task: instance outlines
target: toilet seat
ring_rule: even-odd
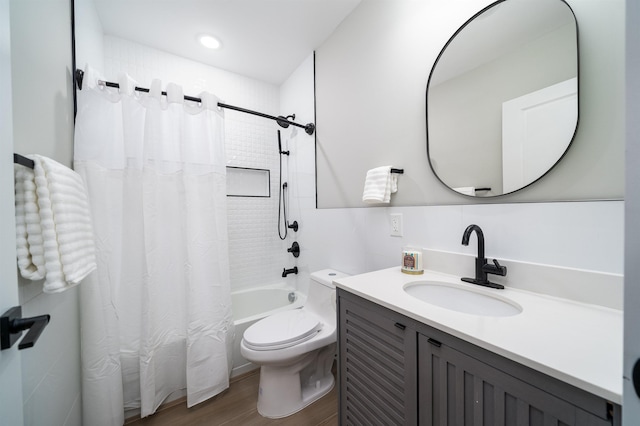
[[[263,319],[250,326],[244,333],[244,344],[249,348],[255,350],[270,350],[287,348],[313,338],[322,328],[322,323],[319,318],[303,309],[295,309],[274,314]]]

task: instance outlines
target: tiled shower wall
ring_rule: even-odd
[[[232,290],[280,282],[283,267],[293,267],[292,256],[285,251],[293,241],[290,236],[285,243],[279,239],[277,229],[278,213],[279,159],[277,135],[278,125],[271,120],[227,109],[225,113],[225,130],[227,166],[270,169],[270,198],[227,197],[230,266]],[[279,111],[279,90],[277,86],[215,68],[122,39],[109,36],[104,36],[104,78],[114,82],[120,73],[127,73],[143,87],[148,87],[153,78],[161,79],[163,88],[169,81],[181,85],[185,94],[196,96],[203,90],[214,94],[224,103],[274,115]],[[282,129],[284,140],[288,130]],[[289,277],[289,282],[294,283],[295,278]],[[286,157],[283,162],[286,171]]]

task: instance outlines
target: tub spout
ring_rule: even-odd
[[[298,270],[297,266],[290,269],[283,269],[282,277],[287,277],[287,275],[292,274],[298,274]]]

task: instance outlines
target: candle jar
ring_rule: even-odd
[[[402,249],[401,272],[409,274],[424,274],[423,263],[423,254],[421,249],[413,247],[405,247]]]

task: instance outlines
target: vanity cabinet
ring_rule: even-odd
[[[442,426],[447,425],[534,426],[565,425],[588,426],[620,425],[620,407],[599,397],[409,318],[338,288],[340,416],[341,425],[377,424]]]
[[[612,425],[611,421],[607,420],[606,401],[601,401],[604,419],[585,411],[563,399],[500,370],[500,362],[491,365],[480,361],[450,346],[437,341],[422,334],[418,334],[419,369],[419,384],[418,395],[420,411],[420,424],[437,426],[444,425],[581,425]]]
[[[417,351],[416,330],[412,328],[406,319],[392,311],[378,308],[361,299],[340,296],[338,300],[339,312],[339,364],[340,396],[340,425],[368,425],[383,424],[390,425],[417,424]],[[346,294],[339,290],[339,295]]]

